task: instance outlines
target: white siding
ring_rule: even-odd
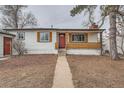
[[[80,55],[100,55],[100,50],[96,49],[69,49],[68,51],[67,49],[67,54]]]
[[[4,35],[0,34],[0,57],[3,57],[3,36]]]
[[[88,42],[97,42],[98,34],[96,33],[89,33],[88,36]]]
[[[52,42],[44,43],[37,42],[37,31],[27,31],[26,29],[25,34],[25,38],[24,43],[25,41],[25,46],[28,50],[28,54],[57,54],[58,52],[55,48],[56,36],[56,32],[52,32]],[[66,51],[68,52],[66,53],[70,54],[74,54],[87,55],[100,55],[100,50],[94,49],[70,49]],[[94,33],[92,33],[88,35],[88,42],[97,42],[97,40],[98,34]],[[17,31],[11,31],[11,33],[17,35]],[[14,54],[16,54],[15,51]]]
[[[36,31],[32,32],[34,31],[25,31],[25,41],[24,39],[26,49],[28,50],[28,54],[57,54],[57,50],[55,48],[56,36],[56,32],[52,32],[52,42],[47,42],[45,43],[41,42],[37,42],[37,32]],[[17,32],[10,32],[13,34],[17,35]],[[14,50],[14,54],[17,54],[15,52]]]

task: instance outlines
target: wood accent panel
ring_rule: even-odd
[[[58,42],[56,42],[55,45],[55,49],[58,49],[59,45],[58,47]]]
[[[66,47],[66,46],[69,42],[69,33],[67,31],[65,34],[65,44],[66,42],[65,49]]]
[[[75,49],[86,48],[89,49],[87,48],[91,49],[90,48],[92,49],[101,48],[101,44],[99,43],[68,43],[66,46],[67,49],[72,49],[70,48]]]
[[[69,33],[67,32],[65,33],[66,45],[66,49],[82,49],[80,48],[84,49],[82,48],[90,49],[94,49],[101,48],[101,43],[99,42],[88,42],[88,37],[89,33],[82,33],[86,35],[86,41],[84,42],[72,42],[71,39],[71,34],[75,34],[78,32],[71,33],[73,32]],[[58,49],[59,47],[58,43],[58,39],[59,33],[57,33],[57,40],[55,44],[55,49]],[[90,35],[91,35],[91,34],[90,33]]]
[[[50,42],[52,42],[52,32],[50,32]]]
[[[37,32],[37,42],[40,42],[40,32]]]
[[[59,33],[57,31],[56,36],[56,38],[55,49],[58,49],[59,47],[58,43],[59,39]]]

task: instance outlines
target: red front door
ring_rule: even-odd
[[[11,53],[11,47],[12,39],[7,37],[4,37],[4,55],[10,55]]]
[[[65,48],[65,34],[59,34],[59,48]]]

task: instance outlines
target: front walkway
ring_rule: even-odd
[[[10,58],[11,57],[2,57],[1,59],[0,57],[0,61],[6,60]]]
[[[67,61],[66,56],[58,56],[58,58],[55,71],[54,79],[53,84],[53,88],[73,88],[74,87],[72,79],[72,75]]]

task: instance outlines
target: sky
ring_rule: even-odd
[[[74,5],[28,5],[28,7],[23,11],[26,12],[31,12],[36,17],[38,25],[37,24],[37,28],[50,28],[52,24],[53,26],[53,28],[78,28],[82,29],[80,28],[84,29],[82,28],[87,28],[89,27],[84,27],[84,23],[86,23],[87,19],[87,15],[85,18],[82,12],[82,14],[79,14],[73,17],[70,15],[70,11],[73,9]],[[97,9],[95,13],[95,17],[97,21],[100,19],[99,14],[99,10]],[[109,28],[109,22],[107,21],[105,21],[105,23],[102,28],[107,29]],[[1,14],[0,17],[2,17]]]
[[[82,24],[82,17],[81,15],[74,17],[70,16],[70,10],[74,7],[70,5],[66,6],[52,5],[47,5],[49,6],[45,5],[41,5],[37,6],[39,5],[35,5],[33,6],[28,6],[28,11],[32,12],[35,16],[37,19],[39,28],[40,27],[51,27],[52,24],[54,26],[52,27],[59,28],[81,28]]]
[[[38,27],[48,28],[51,27],[52,24],[54,28],[84,28],[83,25],[84,21],[86,21],[86,17],[85,19],[82,14],[77,15],[74,17],[70,16],[70,10],[73,9],[74,6],[72,5],[32,5],[34,6],[29,5],[27,11],[32,12],[35,16],[37,19],[38,23]],[[96,11],[96,15],[97,17],[97,12],[98,12],[100,11]],[[109,25],[106,25],[102,27],[106,27]],[[98,16],[97,19],[99,19]],[[87,28],[86,26],[85,28]]]

